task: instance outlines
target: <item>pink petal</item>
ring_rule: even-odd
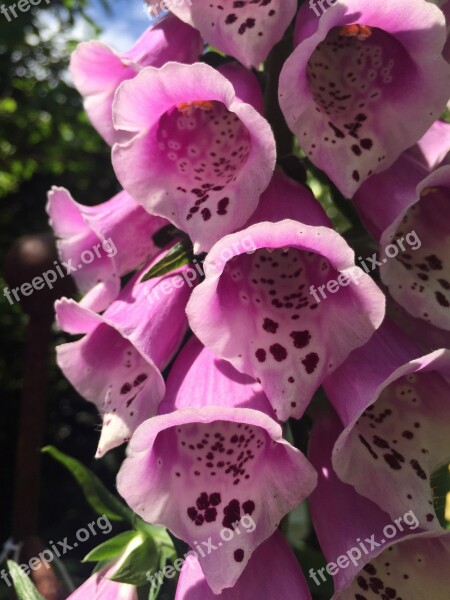
[[[425,0],[387,0],[383,2],[352,0],[341,0],[317,17],[307,1],[301,8],[297,19],[296,48],[285,64],[280,79],[280,104],[290,128],[297,136],[301,146],[315,165],[326,172],[343,194],[350,198],[368,177],[389,167],[402,152],[414,144],[443,112],[450,93],[450,65],[441,57],[446,35],[444,16],[440,10]],[[341,28],[356,25],[369,28],[369,33],[356,36]]]
[[[199,557],[199,561],[209,585],[216,594],[236,583],[255,549],[273,534],[283,516],[311,492],[315,484],[315,474],[302,454],[283,439],[280,426],[263,413],[252,409],[206,406],[200,409],[181,409],[166,415],[157,416],[143,423],[134,434],[130,443],[128,455],[118,475],[118,490],[132,508],[147,522],[161,524],[169,528],[174,535],[184,540],[193,548],[202,540],[209,540],[219,548],[212,554]],[[256,526],[237,536],[233,531],[234,524],[244,518],[251,524],[250,516]]]
[[[223,2],[216,0],[195,0],[191,2],[170,2],[170,10],[181,19],[199,30],[203,38],[222,52],[235,57],[247,67],[258,67],[260,62],[264,61],[272,48],[282,37],[288,26],[294,17],[297,7],[296,0],[276,0],[256,2]]]
[[[207,250],[224,235],[241,227],[257,207],[260,195],[270,182],[275,162],[275,143],[272,131],[266,120],[250,105],[238,99],[230,82],[214,69],[204,64],[185,65],[169,63],[160,69],[146,68],[134,79],[123,84],[116,95],[113,112],[116,128],[127,132],[129,142],[116,145],[113,150],[113,166],[119,179],[126,190],[151,213],[165,217],[190,235],[196,252]]]
[[[384,297],[370,277],[354,266],[354,253],[341,237],[329,227],[316,225],[329,222],[320,207],[303,187],[277,173],[253,218],[257,221],[263,216],[268,220],[249,225],[246,229],[225,237],[214,246],[206,258],[204,266],[206,278],[193,292],[187,308],[190,326],[201,341],[218,356],[230,361],[238,370],[259,380],[279,419],[283,421],[292,416],[299,418],[324,378],[345,360],[351,350],[365,343],[380,324],[384,316]],[[322,300],[318,289],[341,276],[348,284]],[[351,275],[356,275],[358,286],[350,282]]]
[[[281,534],[277,531],[256,550],[252,556],[247,567],[233,588],[224,590],[221,594],[217,595],[212,592],[201,569],[200,563],[194,555],[189,555],[183,565],[178,583],[175,600],[252,600],[263,597],[268,600],[290,599],[303,600],[311,600],[311,596],[307,585],[296,558],[283,538]]]

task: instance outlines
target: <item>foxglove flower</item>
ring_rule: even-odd
[[[126,52],[117,52],[102,42],[95,40],[80,43],[71,57],[70,72],[74,84],[84,99],[84,107],[93,125],[107,143],[111,145],[120,140],[120,135],[114,128],[112,120],[112,104],[116,90],[123,81],[133,78],[143,68],[147,66],[161,67],[168,61],[191,63],[197,60],[202,50],[202,42],[198,32],[175,17],[170,16],[147,29],[132,48]]]
[[[292,416],[299,418],[322,380],[340,364],[352,350],[364,344],[382,322],[384,315],[384,297],[371,278],[354,264],[354,254],[343,238],[330,228],[328,218],[307,190],[278,171],[268,189],[263,195],[258,209],[242,231],[225,237],[212,248],[204,263],[206,279],[193,292],[187,308],[190,325],[200,340],[220,357],[230,361],[237,369],[259,380],[279,419],[283,421]],[[249,245],[243,240],[252,240],[253,250],[250,256],[246,251]]]
[[[112,574],[115,568],[115,565],[105,568],[100,571],[96,572],[92,575],[66,599],[69,600],[138,600],[138,596],[136,587],[132,585],[109,580],[108,576]]]
[[[335,446],[333,454],[333,465],[340,479],[353,486],[359,494],[369,497],[394,519],[412,505],[423,529],[433,530],[440,527],[435,515],[430,478],[433,471],[450,460],[450,405],[449,400],[450,350],[439,350],[422,357],[414,344],[387,320],[366,346],[352,353],[344,364],[324,382],[324,388],[345,427]]]
[[[450,533],[440,530],[432,533],[423,531],[422,524],[417,517],[414,501],[409,504],[405,512],[398,512],[393,520],[370,500],[358,495],[352,487],[341,482],[334,471],[330,461],[332,447],[342,428],[336,416],[322,413],[315,422],[311,435],[308,455],[319,473],[319,483],[310,500],[311,514],[320,545],[328,562],[328,569],[310,570],[309,575],[319,587],[330,575],[334,575],[335,593],[331,600],[371,600],[386,599],[422,600],[427,597],[436,600],[447,600],[450,587],[450,574],[448,568],[450,557]],[[392,495],[401,493],[403,489],[386,486],[385,493]],[[337,514],[339,518],[330,520],[330,514]]]
[[[416,142],[442,113],[450,95],[450,67],[442,56],[446,35],[445,18],[440,10],[425,0],[387,0],[381,3],[377,0],[342,0],[330,7],[319,19],[311,8],[316,3],[312,0],[303,5],[299,12],[296,29],[296,49],[286,62],[280,77],[280,104],[291,130],[297,135],[300,144],[315,165],[325,171],[344,195],[350,198],[369,176],[389,167],[401,153]]]
[[[180,272],[141,283],[143,273],[139,272],[127,285],[116,300],[101,316],[71,300],[64,299],[56,303],[57,320],[60,328],[72,334],[86,334],[80,340],[57,346],[57,362],[66,377],[83,397],[97,406],[102,416],[103,425],[96,457],[104,455],[107,451],[127,441],[138,425],[155,414],[165,391],[164,381],[160,372],[166,367],[179,347],[187,328],[184,311],[190,289]]]
[[[194,0],[190,2],[184,1],[170,2],[169,7],[174,14],[187,23],[199,30],[203,38],[222,52],[236,58],[248,68],[253,66],[257,68],[266,58],[272,48],[281,38],[295,15],[297,7],[297,0],[245,0],[237,2],[212,0]]]
[[[270,182],[275,162],[275,143],[272,131],[268,123],[247,100],[243,78],[240,74],[235,88],[225,76],[206,64],[186,65],[169,63],[160,69],[148,67],[139,73],[137,77],[122,84],[117,93],[113,109],[115,126],[129,136],[126,143],[116,144],[113,149],[113,164],[118,178],[126,190],[151,213],[165,217],[190,235],[196,252],[208,250],[222,236],[242,226],[256,208],[261,194]],[[249,89],[254,90],[254,77],[251,73],[246,75]]]
[[[283,439],[281,427],[259,409],[267,404],[257,383],[235,372],[233,368],[214,358],[194,341],[175,363],[167,383],[167,395],[161,407],[161,414],[146,421],[135,432],[128,447],[128,455],[118,475],[118,490],[133,510],[148,522],[165,526],[176,536],[198,551],[201,568],[211,589],[217,594],[235,584],[246,566],[254,550],[274,533],[284,515],[309,495],[315,485],[315,473],[302,454]],[[240,534],[235,531],[240,521]]]
[[[232,589],[225,589],[220,595],[215,595],[209,587],[198,560],[192,555],[187,557],[183,565],[177,587],[175,600],[252,600],[263,597],[268,600],[290,599],[303,600],[311,600],[311,596],[304,577],[296,558],[281,534],[277,531],[255,551],[242,575]]]
[[[164,219],[150,215],[125,192],[121,192],[108,201],[96,206],[88,206],[77,203],[66,189],[53,187],[48,196],[47,212],[50,218],[50,224],[59,240],[57,244],[60,258],[67,266],[67,272],[73,275],[79,289],[84,295],[81,305],[97,312],[105,309],[118,296],[120,289],[120,277],[129,273],[145,262],[156,256],[160,251],[152,239],[153,234],[169,224]]]
[[[361,187],[355,198],[355,203],[363,219],[376,238],[380,239],[380,276],[393,298],[413,316],[447,332],[450,328],[450,166],[442,166],[430,174],[420,165],[411,161],[409,156],[403,156],[387,171],[376,176]],[[383,196],[390,199],[380,210],[380,201]]]

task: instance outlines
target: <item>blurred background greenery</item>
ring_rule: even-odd
[[[81,29],[93,37],[100,33],[100,28],[92,19],[92,7],[87,0],[52,0],[50,5],[43,3],[9,22],[0,14],[0,265],[4,264],[5,255],[12,242],[21,235],[49,230],[45,208],[47,191],[53,185],[66,186],[81,203],[94,204],[107,200],[118,190],[111,166],[109,149],[90,125],[82,108],[81,98],[68,82],[67,68],[69,55],[75,44],[74,38]],[[11,306],[1,293],[0,308],[1,343],[0,362],[1,408],[0,431],[0,447],[2,483],[0,498],[0,548],[11,533],[11,512],[14,471],[14,458],[20,406],[27,318],[19,302]],[[78,458],[93,469],[112,488],[121,451],[96,464],[93,459],[98,437],[98,416],[94,407],[80,398],[60,374],[51,353],[45,441]],[[44,542],[72,535],[93,516],[80,491],[67,472],[49,458],[44,457],[39,533]],[[91,548],[88,541],[82,548],[71,553],[68,562],[73,562],[74,572],[83,577],[90,568],[79,569],[78,560]],[[53,330],[53,345],[64,341],[62,333]],[[7,588],[1,583],[0,598],[7,598]],[[0,290],[6,285],[2,271],[0,277]],[[103,2],[106,19],[108,5]],[[142,13],[143,27],[146,19]]]

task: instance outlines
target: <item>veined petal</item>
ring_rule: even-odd
[[[203,38],[223,53],[232,55],[249,68],[252,66],[257,67],[264,61],[272,48],[281,38],[295,15],[297,4],[296,0],[242,0],[238,2],[230,0],[193,0],[189,2],[170,2],[170,10],[181,19],[199,30]]]
[[[324,378],[341,364],[352,350],[366,342],[384,318],[384,296],[370,278],[354,265],[354,254],[342,238],[329,227],[316,225],[329,222],[309,193],[300,185],[277,173],[252,220],[264,216],[267,220],[250,225],[240,232],[226,236],[213,247],[204,263],[206,278],[193,292],[187,310],[191,327],[200,340],[218,356],[230,361],[239,371],[249,374],[260,382],[279,419],[283,421],[292,416],[299,418]],[[329,281],[335,281],[333,293],[325,292]]]
[[[48,194],[47,212],[50,224],[59,240],[57,244],[61,260],[75,268],[73,276],[81,292],[87,295],[83,298],[82,305],[95,311],[105,310],[120,292],[120,277],[129,273],[146,261],[151,259],[162,250],[153,243],[152,235],[169,223],[164,219],[150,215],[125,192],[121,192],[108,201],[96,206],[87,206],[77,203],[66,189],[54,186]]]
[[[354,486],[358,493],[368,497],[390,515],[392,519],[402,514],[412,505],[423,529],[435,530],[440,528],[433,506],[433,494],[430,485],[430,475],[450,458],[449,436],[450,424],[450,350],[439,350],[422,357],[415,345],[391,323],[386,322],[365,346],[352,353],[344,364],[324,382],[324,389],[346,427],[336,443],[333,454],[333,464],[339,478]]]
[[[199,560],[193,555],[188,556],[183,565],[177,587],[175,600],[252,600],[263,597],[268,600],[290,599],[303,600],[311,600],[311,596],[307,585],[296,558],[281,534],[277,531],[255,551],[242,575],[232,589],[225,589],[221,594],[217,595],[212,592],[202,571]]]
[[[96,456],[101,456],[111,449],[127,441],[137,426],[156,413],[165,391],[164,381],[160,371],[166,367],[177,350],[185,334],[187,326],[184,310],[190,290],[184,281],[179,273],[140,283],[144,270],[134,277],[103,315],[97,314],[71,300],[64,299],[56,303],[56,310],[59,327],[71,333],[86,333],[80,340],[57,347],[57,361],[65,376],[85,399],[95,404],[102,416],[103,426]]]
[[[80,43],[72,55],[70,65],[70,73],[75,86],[83,97],[85,109],[93,125],[110,146],[120,140],[122,136],[113,128],[112,117],[112,104],[116,90],[123,81],[133,78],[140,69],[146,66],[160,67],[170,60],[190,63],[197,60],[202,50],[202,43],[198,32],[172,15],[148,28],[128,52],[119,53],[102,42],[96,40]]]
[[[442,56],[446,35],[444,14],[426,0],[387,0],[381,3],[376,0],[343,0],[330,7],[318,18],[307,2],[300,9],[297,22],[297,47],[285,63],[280,79],[280,104],[290,128],[297,136],[300,144],[314,164],[326,172],[345,196],[350,198],[368,177],[389,167],[403,151],[414,144],[443,112],[450,93],[450,67]]]
[[[146,68],[133,80],[123,83],[117,93],[113,108],[115,127],[127,132],[129,142],[115,145],[113,149],[113,163],[116,174],[126,190],[149,212],[165,217],[190,235],[196,252],[207,250],[224,235],[242,226],[257,207],[260,195],[270,182],[275,163],[275,141],[269,124],[252,106],[239,100],[231,83],[217,71],[205,64],[186,65],[169,63],[160,69]]]
[[[217,547],[216,552],[199,556],[200,565],[211,589],[217,594],[236,583],[255,549],[273,534],[283,516],[309,494],[315,486],[315,473],[301,453],[282,438],[282,430],[276,422],[261,412],[245,408],[207,406],[200,409],[182,409],[166,415],[157,416],[143,423],[134,434],[129,446],[128,457],[123,464],[117,478],[119,492],[133,509],[146,521],[164,525],[193,548],[207,540]],[[244,518],[255,525],[238,535],[234,530]]]

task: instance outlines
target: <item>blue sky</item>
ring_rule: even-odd
[[[100,0],[90,0],[90,5],[89,14],[93,17],[95,21],[101,25],[104,31],[100,37],[102,40],[120,50],[128,49],[145,29],[149,26],[150,22],[148,17],[144,11],[144,0],[112,0],[111,5],[111,14],[106,13],[102,7]]]

